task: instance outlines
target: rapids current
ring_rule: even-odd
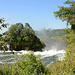
[[[46,65],[44,66],[48,66],[50,63],[55,64],[56,63],[55,59],[60,60],[58,61],[62,61],[63,57],[64,57],[66,52],[64,51],[66,50],[60,50],[52,49],[50,50],[45,50],[41,52],[39,51],[33,53],[36,55],[40,55],[42,58],[42,62]],[[0,63],[2,64],[3,63],[7,63],[5,62],[10,63],[15,63],[16,61],[17,59],[18,61],[18,56],[26,54],[30,52],[30,51],[23,50],[19,51],[14,51],[13,49],[13,52],[9,51],[5,51],[7,52],[0,51]]]

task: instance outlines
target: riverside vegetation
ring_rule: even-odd
[[[67,45],[66,55],[63,59],[62,61],[56,62],[56,64],[49,64],[51,65],[47,67],[45,66],[44,65],[41,61],[40,56],[35,56],[32,52],[29,54],[22,56],[24,58],[22,58],[16,62],[16,64],[11,65],[5,64],[1,66],[0,67],[0,75],[75,75],[75,31],[69,30],[67,34],[65,36],[65,41]],[[26,57],[26,61],[25,59]]]
[[[71,3],[71,6],[69,7],[64,8],[66,7],[60,7],[60,10],[54,13],[57,15],[55,16],[61,18],[62,20],[66,20],[67,22],[71,24],[71,29],[67,30],[67,32],[65,36],[65,42],[67,45],[66,56],[64,57],[62,61],[56,62],[56,64],[51,64],[47,67],[45,67],[43,63],[42,64],[40,56],[35,56],[34,53],[30,52],[32,53],[22,56],[24,58],[19,59],[15,64],[10,64],[12,65],[5,64],[0,66],[0,75],[75,75],[75,19],[74,15],[75,11],[73,7],[75,7],[75,2],[69,2],[69,0],[68,0],[64,3],[69,4]],[[5,40],[6,42],[8,41],[6,40]],[[70,11],[69,9],[70,7]],[[1,38],[2,40],[2,37]]]
[[[3,32],[3,37],[1,37],[1,41],[2,43],[0,44],[4,46],[1,46],[1,49],[7,50],[6,44],[7,46],[7,44],[11,46],[8,48],[12,51],[13,50],[18,51],[23,50],[27,50],[38,51],[36,50],[41,51],[43,50],[41,49],[45,47],[45,45],[35,34],[35,32],[32,28],[28,23],[25,23],[25,28],[22,23],[17,23],[13,25],[10,26],[12,27],[9,27],[8,32],[7,30],[4,34]]]

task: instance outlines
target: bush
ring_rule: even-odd
[[[20,58],[16,63],[16,64],[11,65],[5,64],[3,68],[3,66],[0,67],[0,75],[75,75],[75,31],[71,31],[64,37],[66,37],[65,41],[67,44],[66,56],[65,57],[63,60],[63,61],[56,62],[56,64],[50,64],[50,66],[48,68],[44,66],[44,65],[41,61],[40,57],[39,56],[35,56],[32,52],[29,54],[24,55],[20,57]]]
[[[29,53],[31,54],[28,54],[21,56],[20,60],[17,61],[16,64],[8,66],[10,65],[5,66],[7,65],[5,65],[2,69],[1,67],[0,74],[3,75],[46,75],[47,73],[47,69],[41,61],[40,57],[36,57],[33,53]]]
[[[55,63],[57,64],[51,65],[48,67],[49,71],[51,74],[52,75],[75,75],[75,31],[69,31],[69,32],[65,37],[65,41],[67,44],[67,46],[66,55],[63,61],[59,62]]]

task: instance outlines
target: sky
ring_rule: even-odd
[[[59,10],[58,6],[68,6],[62,3],[66,1],[67,0],[1,0],[0,3],[0,18],[3,17],[5,18],[6,22],[10,23],[9,24],[8,28],[4,29],[1,31],[0,32],[4,32],[4,31],[8,30],[9,27],[13,24],[19,23],[23,23],[24,26],[26,24],[24,23],[29,23],[31,27],[35,30],[40,30],[44,28],[47,29],[49,28],[54,29],[59,29],[66,28],[66,22],[62,22],[61,20],[55,18],[54,13],[52,12],[57,11]]]

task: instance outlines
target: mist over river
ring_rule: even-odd
[[[38,51],[33,53],[36,55],[40,55],[42,59],[42,62],[46,65],[44,66],[48,66],[50,63],[55,64],[56,63],[55,59],[59,60],[60,62],[62,60],[65,55],[66,51],[66,47],[65,43],[61,42],[63,41],[58,41],[50,40],[52,41],[47,41],[45,42],[46,46],[46,48],[44,48],[42,52]],[[7,63],[15,63],[16,61],[17,59],[18,61],[18,56],[26,54],[30,52],[30,51],[23,50],[19,51],[14,51],[14,49],[12,53],[9,49],[9,51],[6,51],[5,53],[2,51],[0,51],[0,61],[1,65],[3,63],[9,62]],[[54,41],[54,42],[53,43],[53,41]],[[13,55],[13,53],[14,53],[14,54]]]

